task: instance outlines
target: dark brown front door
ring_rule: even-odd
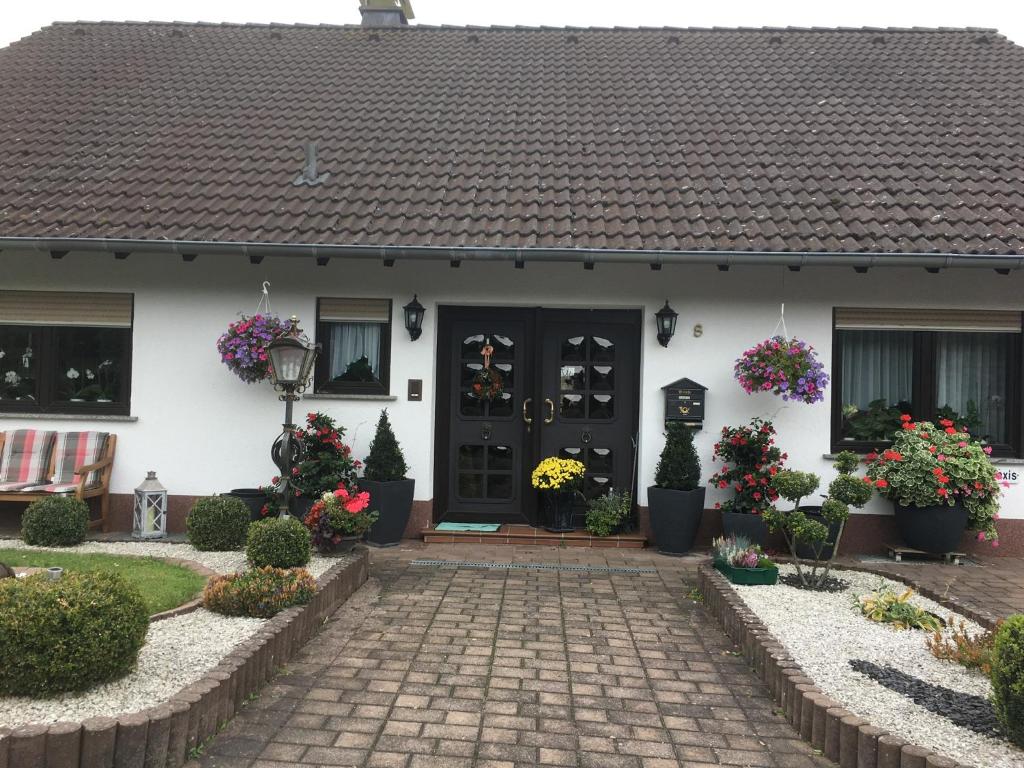
[[[640,312],[613,310],[549,310],[529,308],[497,308],[441,307],[439,312],[437,434],[435,449],[435,498],[437,519],[471,522],[538,522],[537,495],[530,486],[530,473],[541,457],[556,455],[581,459],[588,468],[584,492],[590,498],[612,487],[632,488],[634,483],[635,441],[638,420]],[[483,366],[482,351],[487,344],[494,349],[490,364],[502,377],[503,392],[490,401],[473,393],[472,381]],[[581,525],[584,506],[580,505],[577,524]]]

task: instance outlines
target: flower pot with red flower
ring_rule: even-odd
[[[747,393],[768,392],[781,396],[783,400],[812,404],[822,400],[829,380],[823,364],[818,359],[813,347],[801,340],[782,336],[773,336],[746,350],[736,362],[734,370],[736,379]]]
[[[366,492],[351,491],[341,483],[336,490],[324,493],[312,506],[304,521],[311,534],[313,544],[322,555],[342,554],[349,551],[361,540],[377,518],[377,512],[369,510],[370,495]]]
[[[713,458],[724,462],[720,470],[710,478],[711,488],[733,493],[732,498],[714,505],[722,511],[723,528],[727,536],[743,536],[760,545],[764,545],[768,536],[768,528],[762,516],[778,498],[778,493],[772,485],[772,479],[782,468],[787,456],[775,444],[776,431],[771,421],[754,418],[749,424],[736,427],[723,427],[720,440],[715,444]]]
[[[867,479],[881,496],[893,501],[897,526],[908,547],[935,553],[956,552],[965,529],[976,531],[978,540],[999,545],[995,522],[998,518],[1000,488],[995,468],[988,456],[992,449],[971,437],[965,426],[943,418],[936,424],[927,421],[915,422],[910,415],[902,415],[902,427],[895,436],[891,447],[879,453],[869,453]]]

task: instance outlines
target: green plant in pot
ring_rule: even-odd
[[[948,419],[940,419],[937,425],[926,421],[914,422],[908,414],[901,417],[903,427],[894,438],[891,448],[868,455],[869,464],[867,474],[877,492],[894,503],[896,524],[907,546],[928,552],[941,553],[957,551],[963,532],[968,528],[977,532],[977,539],[999,545],[995,522],[998,518],[1000,486],[996,478],[996,471],[988,455],[991,449],[970,436],[967,428]]]
[[[719,537],[713,540],[713,565],[734,584],[745,585],[775,585],[778,580],[778,567],[762,553],[761,547],[743,536],[730,535],[725,537]]]
[[[390,424],[386,408],[380,414],[375,435],[365,462],[364,476],[359,482],[359,487],[369,492],[373,507],[380,514],[367,533],[367,542],[377,546],[395,546],[400,542],[409,519],[413,502],[415,480],[404,476],[408,470],[403,453]]]
[[[819,477],[812,473],[789,470],[779,470],[771,481],[779,496],[793,503],[793,510],[768,509],[763,516],[770,530],[781,532],[792,555],[800,584],[811,589],[821,589],[826,585],[851,507],[862,507],[870,500],[872,492],[869,484],[853,474],[859,464],[859,457],[851,452],[842,452],[837,456],[836,467],[839,474],[829,485],[829,492],[817,515],[813,516],[800,506],[802,500],[816,491],[820,483]]]
[[[754,418],[749,424],[736,427],[723,427],[720,440],[715,444],[713,458],[725,462],[721,470],[711,477],[710,483],[721,490],[732,490],[733,498],[714,504],[722,513],[723,529],[727,535],[742,535],[763,546],[769,533],[762,515],[771,508],[778,495],[770,481],[781,470],[787,457],[775,444],[776,431],[771,421]]]
[[[655,472],[655,485],[647,489],[651,528],[655,543],[662,554],[679,556],[688,552],[693,546],[704,508],[705,488],[700,485],[701,465],[693,443],[695,430],[681,422],[670,422],[665,433],[666,441]]]

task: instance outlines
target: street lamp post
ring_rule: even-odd
[[[297,318],[291,317],[291,332],[270,342],[267,347],[271,380],[275,390],[281,392],[279,399],[285,402],[285,419],[282,432],[272,446],[271,457],[280,471],[280,483],[278,487],[278,501],[279,517],[289,517],[293,496],[292,469],[304,460],[304,446],[295,436],[296,426],[293,422],[293,406],[308,384],[319,347],[300,337]]]

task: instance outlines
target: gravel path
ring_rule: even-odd
[[[819,688],[850,711],[920,746],[928,747],[959,762],[981,768],[1021,768],[1024,764],[1024,752],[1004,741],[979,735],[919,706],[907,698],[852,670],[848,662],[859,658],[883,666],[888,665],[927,682],[969,694],[988,697],[992,688],[984,675],[933,657],[925,645],[926,633],[916,630],[897,630],[864,618],[855,604],[856,598],[885,584],[901,593],[907,586],[875,575],[843,570],[835,574],[851,584],[846,590],[832,594],[814,593],[785,586],[732,586],[745,602],[757,614]],[[946,619],[952,611],[915,594],[912,602]],[[981,632],[981,627],[965,619],[969,631]],[[781,573],[793,572],[792,566],[781,565]]]

